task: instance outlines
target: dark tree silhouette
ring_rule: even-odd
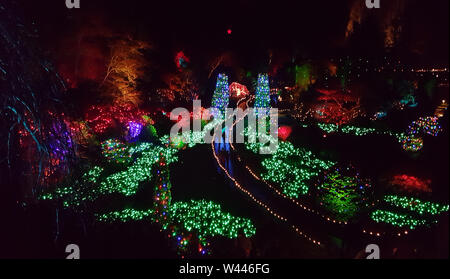
[[[48,178],[56,173],[67,172],[70,161],[74,158],[73,146],[66,126],[60,116],[64,112],[60,100],[66,91],[64,84],[52,67],[51,63],[39,52],[35,42],[38,33],[29,31],[20,18],[19,9],[13,1],[0,0],[0,144],[0,161],[2,169],[2,182],[13,184],[11,192],[17,195],[17,200],[28,198],[34,199],[43,185],[50,182]]]

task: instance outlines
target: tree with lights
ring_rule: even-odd
[[[111,39],[110,46],[110,55],[106,73],[102,84],[110,85],[107,88],[107,93],[113,96],[115,103],[123,104],[130,103],[137,105],[141,103],[141,94],[138,90],[138,80],[144,76],[143,70],[147,63],[144,57],[144,52],[150,48],[149,44],[143,41],[133,40],[129,38],[122,38],[118,39]]]
[[[339,221],[347,221],[355,217],[363,208],[369,204],[370,199],[372,192],[372,188],[369,180],[361,178],[358,172],[353,167],[349,167],[341,169],[336,167],[324,172],[323,179],[320,180],[317,187],[318,193],[318,200],[321,205],[335,216]]]
[[[269,109],[270,107],[270,94],[269,79],[267,74],[259,74],[258,76],[256,93],[255,96],[255,100],[254,107],[257,109]]]
[[[18,187],[2,187],[6,191],[13,191],[2,196],[16,196],[15,200],[21,200],[24,194],[29,198],[34,198],[42,186],[50,184],[48,178],[59,173],[59,177],[66,175],[75,161],[75,153],[73,143],[68,129],[61,116],[64,112],[65,107],[61,105],[66,88],[62,80],[52,65],[37,49],[37,43],[33,40],[39,35],[26,28],[26,24],[17,16],[21,10],[10,1],[0,1],[0,127],[0,136],[1,140],[0,153],[2,167],[0,179],[8,185],[8,179],[15,179],[9,183]]]
[[[63,207],[72,209],[79,213],[83,213],[88,208],[93,208],[99,198],[113,194],[119,194],[130,198],[138,194],[138,190],[145,186],[148,181],[153,187],[153,203],[151,208],[140,210],[131,208],[100,214],[94,213],[99,221],[108,222],[125,222],[146,219],[154,223],[158,224],[175,246],[179,255],[208,255],[211,249],[209,239],[215,236],[221,236],[229,238],[236,238],[241,230],[248,237],[255,234],[255,228],[252,222],[246,218],[236,217],[222,210],[220,205],[204,200],[185,202],[173,202],[172,198],[169,165],[177,160],[176,154],[179,150],[171,147],[168,143],[168,135],[160,138],[162,145],[145,142],[134,144],[113,139],[102,142],[102,153],[109,165],[121,166],[121,171],[113,173],[106,168],[98,166],[92,167],[77,179],[68,181],[68,183],[41,195],[41,200],[53,200],[61,202]]]
[[[168,89],[160,91],[162,93],[160,97],[162,102],[177,98],[178,99],[185,102],[190,102],[198,98],[198,89],[199,87],[197,82],[192,71],[192,70],[183,68],[175,73],[168,74],[164,76],[164,81],[168,87]]]
[[[226,108],[228,107],[229,101],[229,93],[228,76],[225,74],[219,74],[217,80],[216,84],[216,88],[213,95],[211,107],[212,107],[214,116],[218,117],[224,113]]]

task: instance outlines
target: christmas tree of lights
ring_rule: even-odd
[[[267,111],[270,107],[270,92],[268,75],[266,74],[259,74],[258,76],[256,93],[254,107],[257,109],[267,109]]]
[[[323,179],[320,180],[317,186],[318,192],[319,192],[318,199],[320,203],[324,208],[335,216],[335,218],[341,221],[348,221],[355,217],[369,202],[372,192],[370,180],[361,178],[357,170],[352,167],[342,168],[335,167],[329,171],[325,171]]]
[[[214,92],[211,105],[214,117],[218,117],[223,116],[224,113],[229,103],[229,93],[228,76],[225,74],[219,74],[217,80],[216,84],[216,88]]]

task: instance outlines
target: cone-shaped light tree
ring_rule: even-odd
[[[228,76],[225,74],[219,74],[217,80],[216,84],[216,88],[213,95],[211,107],[212,107],[214,117],[217,117],[222,116],[229,103],[229,93]]]
[[[270,107],[270,96],[269,79],[267,74],[259,74],[258,76],[256,93],[254,107],[258,110],[263,110],[267,109],[267,112]]]

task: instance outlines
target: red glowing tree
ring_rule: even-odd
[[[178,69],[181,70],[184,68],[186,68],[188,64],[190,61],[190,59],[185,55],[183,51],[178,51],[175,57],[175,62]]]
[[[165,100],[169,100],[180,99],[178,100],[189,102],[193,100],[198,99],[198,85],[191,70],[186,69],[180,72],[168,74],[164,77],[164,82],[167,84],[168,88],[160,91],[163,101]]]
[[[349,91],[343,92],[339,92],[336,90],[323,90],[319,89],[318,92],[322,94],[317,98],[318,102],[314,107],[314,117],[318,120],[325,123],[331,123],[341,125],[345,124],[350,122],[357,117],[362,114],[362,111],[360,103],[360,99]]]
[[[246,96],[250,94],[250,93],[246,86],[238,83],[237,82],[233,82],[229,87],[230,95],[231,98],[238,98],[238,99]]]
[[[130,104],[126,105],[120,106],[105,105],[101,106],[92,106],[88,111],[85,118],[87,122],[90,129],[96,134],[100,134],[104,133],[107,129],[113,127],[115,123],[119,123],[124,128],[129,122],[133,122],[138,123],[144,125],[146,121],[144,116],[148,113],[138,109],[134,106]]]
[[[389,184],[403,191],[410,192],[432,192],[431,187],[430,189],[431,180],[427,179],[421,179],[417,177],[404,174],[400,175],[395,175],[389,182]]]

